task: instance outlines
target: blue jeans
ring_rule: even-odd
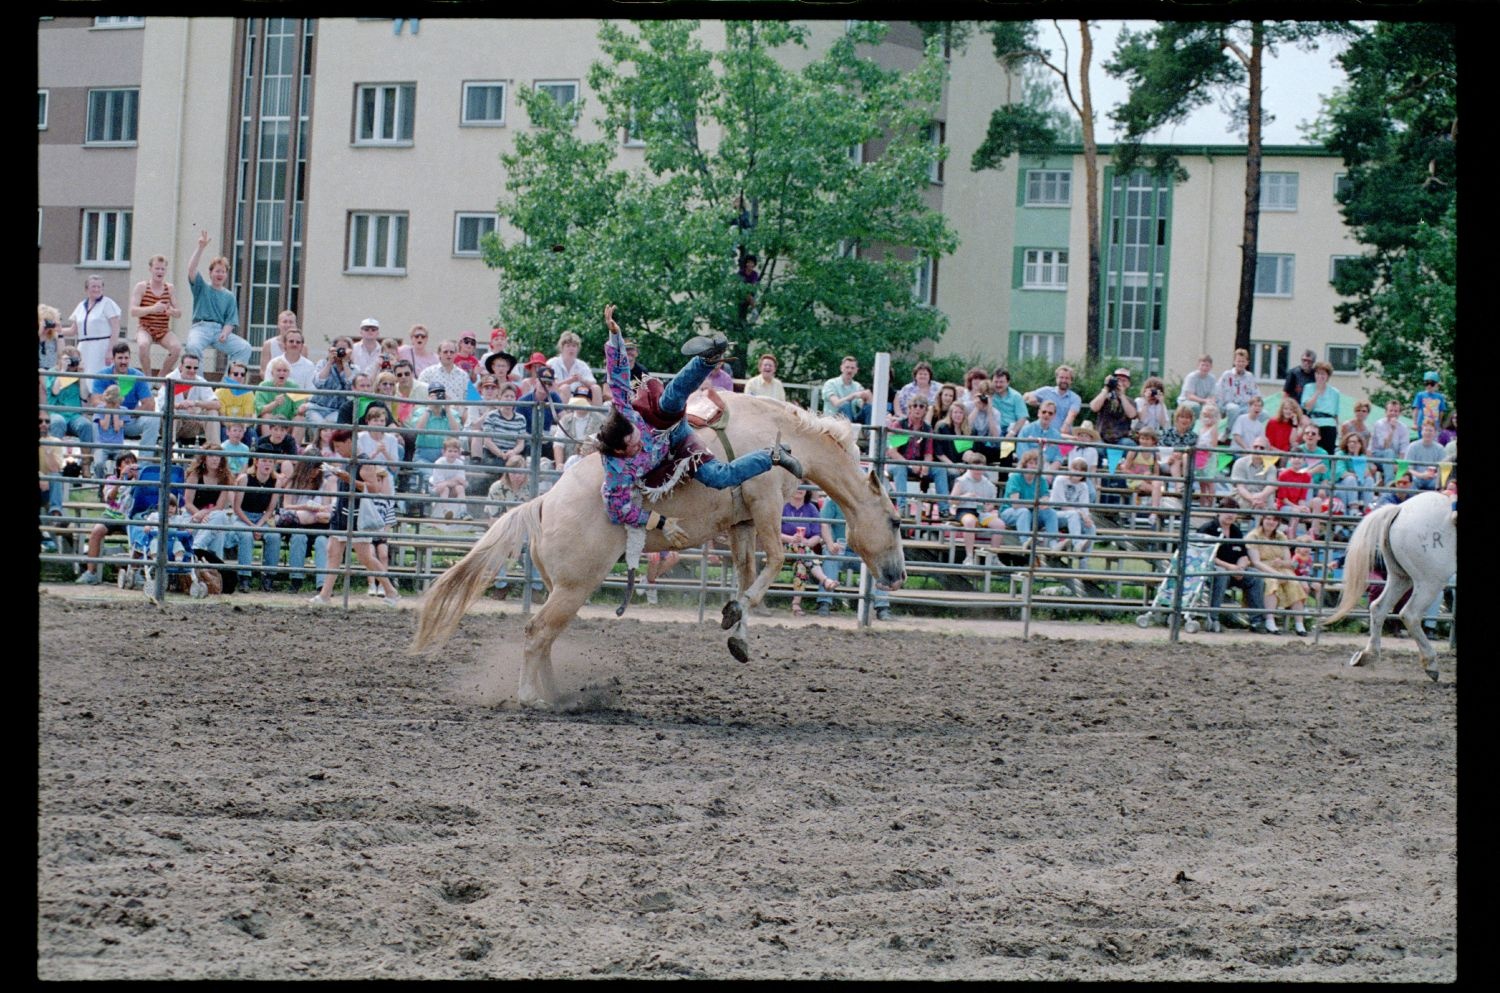
[[[907,504],[904,498],[908,491],[908,484],[910,484],[910,492],[918,492],[920,481],[910,466],[891,463],[888,467],[892,478],[893,486],[903,514]],[[949,474],[945,468],[928,466],[929,474],[936,495],[940,498],[939,509],[945,516],[948,512]]]
[[[1264,587],[1261,577],[1237,574],[1222,570],[1216,570],[1213,575],[1210,604],[1212,620],[1217,621],[1219,612],[1229,585],[1235,585],[1244,590],[1247,604],[1250,610],[1257,613],[1264,612]]]
[[[713,370],[714,366],[709,364],[700,357],[694,355],[665,386],[658,406],[662,414],[677,419],[669,434],[670,441],[675,446],[693,431],[683,416],[687,400]]]
[[[218,338],[223,329],[223,324],[209,321],[199,321],[191,326],[184,349],[185,352],[196,352],[206,360],[208,348],[212,348],[221,352],[232,362],[239,362],[248,365],[253,349],[248,340],[232,332],[222,344]]]
[[[1031,532],[1033,524],[1031,507],[1012,507],[1001,510],[1000,516],[1005,526],[1025,536]],[[1038,515],[1043,532],[1049,535],[1058,535],[1058,520],[1056,512],[1047,506],[1043,506],[1038,509]]]
[[[1374,501],[1374,478],[1369,474],[1359,479],[1351,472],[1343,475],[1334,488],[1333,495],[1343,501],[1346,508],[1353,506],[1357,503],[1362,506],[1370,506]]]
[[[740,485],[748,479],[768,471],[773,467],[770,454],[767,450],[759,450],[729,462],[716,459],[699,465],[693,477],[710,488],[725,489]]]
[[[132,415],[124,427],[122,436],[126,439],[138,439],[140,443],[139,455],[142,462],[152,462],[158,460],[157,446],[161,427],[160,415],[152,412],[139,412]],[[110,453],[118,458],[118,451]]]
[[[240,529],[232,533],[238,536],[238,555],[237,560],[240,567],[240,582],[249,583],[250,573],[245,567],[250,566],[253,556],[254,538],[257,533],[261,535],[263,549],[262,565],[272,567],[278,565],[280,560],[282,533],[273,529],[261,529],[257,532],[241,524]]]
[[[49,433],[52,437],[60,439],[70,433],[84,445],[94,442],[94,424],[90,417],[84,413],[66,414],[59,412],[51,412]]]
[[[290,535],[288,542],[288,553],[287,564],[294,570],[289,574],[292,582],[301,582],[305,574],[300,571],[306,561],[309,534],[298,532]],[[319,534],[313,537],[313,556],[316,573],[316,581],[321,583],[327,571],[327,558],[328,534]]]
[[[847,570],[858,574],[859,560],[855,555],[841,554],[824,556],[817,563],[826,576],[837,577],[842,572]],[[889,593],[872,585],[872,606],[877,610],[888,608],[890,604]],[[833,605],[833,595],[827,591],[820,591],[815,602],[819,605]]]

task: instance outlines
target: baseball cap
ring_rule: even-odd
[[[380,323],[376,318],[368,317],[361,321],[360,327],[362,328],[367,326],[371,326],[377,329],[380,327]]]
[[[427,393],[429,397],[439,397],[446,398],[446,388],[439,384],[433,384],[428,387]]]
[[[1429,370],[1424,373],[1423,380],[1425,382],[1439,382],[1440,378],[1437,372],[1433,370]]]
[[[508,332],[504,327],[497,326],[491,330],[490,339],[493,343],[496,339],[508,337]]]

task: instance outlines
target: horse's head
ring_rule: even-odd
[[[901,519],[878,473],[871,471],[865,475],[865,484],[855,487],[856,497],[842,506],[848,523],[847,532],[848,544],[872,570],[877,585],[892,590],[900,589],[906,578],[905,560],[901,537]]]

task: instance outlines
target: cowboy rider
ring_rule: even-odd
[[[604,319],[610,334],[605,347],[612,410],[595,436],[606,473],[602,492],[610,522],[634,528],[662,530],[673,548],[685,547],[691,541],[678,519],[645,510],[635,499],[634,488],[672,456],[688,465],[685,474],[714,489],[728,489],[779,465],[801,480],[804,471],[799,461],[780,442],[728,462],[719,461],[700,443],[684,417],[686,400],[710,374],[730,346],[724,335],[694,335],[680,350],[691,359],[663,389],[657,380],[647,380],[634,396],[629,383],[630,364],[621,330],[613,318],[614,304],[605,307]]]

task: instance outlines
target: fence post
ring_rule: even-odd
[[[1182,617],[1182,606],[1186,573],[1186,552],[1191,519],[1191,510],[1194,504],[1194,490],[1197,446],[1195,437],[1189,447],[1185,457],[1181,520],[1179,526],[1179,541],[1177,551],[1177,573],[1170,618],[1170,642],[1178,643]]]
[[[1330,491],[1325,508],[1325,526],[1324,545],[1322,555],[1322,568],[1316,582],[1317,592],[1315,608],[1315,618],[1321,618],[1323,611],[1323,600],[1331,565],[1331,550],[1333,526],[1333,498]],[[1318,644],[1322,627],[1321,623],[1315,623],[1314,645]],[[1347,583],[1350,579],[1346,574],[1343,580]]]
[[[885,413],[885,398],[888,392],[890,357],[889,352],[877,352],[874,358],[872,392],[871,400],[867,406],[871,432],[869,453],[875,478],[884,488],[884,473],[887,424]],[[859,595],[857,606],[857,622],[860,627],[869,627],[872,609],[871,596],[873,580],[867,564],[860,558]]]
[[[550,403],[550,395],[544,401],[534,392],[531,423],[529,499],[535,499],[539,490],[539,481],[543,422]],[[532,609],[532,581],[535,574],[528,540],[522,546],[523,583],[522,604],[522,614],[528,617]]]
[[[1041,492],[1043,487],[1046,444],[1046,438],[1038,437],[1038,458],[1032,504],[1031,532],[1027,571],[1024,581],[1022,618],[1023,622],[1022,641],[1029,640],[1029,627],[1032,609],[1036,567],[1039,560],[1041,537],[1039,514]],[[1019,468],[1021,459],[1017,456],[1017,471],[1025,472]]]
[[[167,564],[169,560],[169,528],[167,503],[171,488],[171,446],[176,431],[173,423],[174,403],[174,393],[168,381],[163,388],[164,402],[160,439],[160,474],[158,496],[157,563],[153,599],[159,605],[164,604],[167,584]]]

